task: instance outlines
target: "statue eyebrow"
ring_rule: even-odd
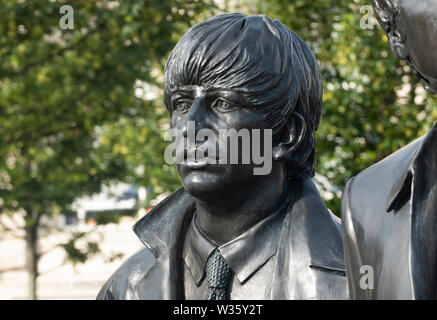
[[[174,89],[175,92],[179,91],[182,92],[192,92],[197,90],[195,89],[202,89],[207,92],[220,91],[232,91],[230,89],[218,86],[211,85],[209,86],[203,87],[199,85],[181,85],[183,86],[179,86]]]
[[[226,98],[231,100],[237,103],[242,106],[248,106],[249,104],[247,97],[243,93],[225,88],[217,86],[211,86],[204,89],[207,94],[216,94],[220,93],[222,95]],[[179,98],[181,96],[194,96],[197,89],[201,88],[201,86],[193,85],[184,85],[176,88],[172,93],[172,100]]]
[[[220,88],[215,88],[208,91],[209,92],[213,93],[212,94],[216,93],[220,93],[223,97],[232,101],[238,104],[243,107],[245,107],[249,106],[249,102],[246,95],[242,93],[232,90]]]
[[[195,89],[196,91],[196,86],[192,85],[188,85],[184,86],[180,86],[173,89],[171,93],[170,98],[171,103],[173,103],[177,100],[182,97],[194,97]]]
[[[173,91],[176,92],[193,93],[196,89],[197,86],[193,85],[186,85],[182,86],[179,86]]]

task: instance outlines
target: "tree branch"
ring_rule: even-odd
[[[25,270],[27,268],[24,266],[17,266],[19,267],[14,267],[3,269],[0,270],[0,274],[3,273],[17,271]]]
[[[53,59],[62,55],[67,51],[71,50],[79,46],[85,42],[89,37],[94,34],[99,30],[100,30],[103,24],[99,24],[80,39],[74,43],[70,45],[53,52],[52,52],[45,57],[36,61],[30,63],[25,66],[17,71],[7,71],[3,74],[6,76],[11,77],[19,76],[26,73],[31,69],[47,62]]]

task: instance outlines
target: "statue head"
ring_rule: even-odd
[[[186,133],[189,121],[195,122],[195,130],[210,129],[217,135],[203,143],[219,143],[218,133],[220,129],[250,130],[257,129],[270,129],[272,133],[272,174],[278,166],[286,169],[285,180],[290,181],[295,175],[314,176],[315,150],[314,134],[320,120],[323,90],[320,72],[314,55],[304,41],[280,22],[264,15],[250,16],[235,13],[219,15],[190,28],[175,47],[166,63],[164,97],[166,105],[171,115],[172,128],[177,128]],[[248,185],[263,178],[253,174],[253,160],[248,164],[215,164],[206,166],[186,163],[176,165],[186,190],[195,195],[202,193],[213,192],[220,188],[230,190],[233,185]],[[261,150],[266,150],[267,145],[260,145]],[[218,144],[218,149],[225,147]]]
[[[372,0],[377,19],[387,35],[393,52],[397,58],[405,60],[412,66],[416,74],[421,80],[426,90],[434,94],[437,94],[437,0]]]

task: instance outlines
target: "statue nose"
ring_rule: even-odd
[[[184,137],[188,137],[188,129],[191,125],[196,132],[199,130],[207,127],[207,123],[206,118],[208,116],[207,107],[205,100],[202,96],[198,98],[195,98],[185,118],[184,117],[184,122],[182,128],[182,132]]]

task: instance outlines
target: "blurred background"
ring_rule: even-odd
[[[0,0],[0,299],[94,299],[104,282],[126,258],[143,246],[132,231],[133,223],[181,185],[175,169],[164,162],[165,134],[169,127],[169,118],[162,99],[163,67],[172,48],[187,29],[195,23],[224,12],[239,12],[251,15],[264,14],[280,20],[304,39],[317,55],[324,82],[324,109],[316,143],[318,155],[316,182],[330,209],[340,216],[340,199],[347,179],[425,133],[437,119],[437,100],[427,95],[406,64],[394,59],[386,38],[373,16],[369,0],[260,0],[234,1],[218,0],[180,1],[158,0],[110,1]]]

